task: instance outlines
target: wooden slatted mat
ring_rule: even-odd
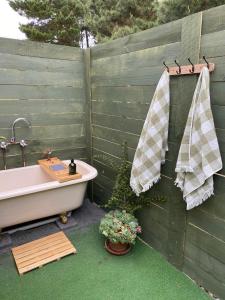
[[[12,248],[12,252],[16,263],[19,274],[21,275],[31,270],[39,267],[39,268],[48,263],[56,260],[60,260],[61,258],[70,254],[75,254],[76,250],[75,248],[63,232],[59,232],[22,245],[17,247]]]

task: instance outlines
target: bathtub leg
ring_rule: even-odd
[[[60,220],[62,224],[67,224],[68,220],[67,212],[64,212],[60,214]]]

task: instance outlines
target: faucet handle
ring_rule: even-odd
[[[0,143],[0,147],[2,150],[6,150],[9,144],[8,142],[3,141]]]
[[[28,145],[26,141],[23,139],[22,140],[21,139],[19,143],[22,148],[24,148]]]

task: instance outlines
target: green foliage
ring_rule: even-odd
[[[102,234],[113,243],[118,243],[116,242],[134,244],[137,236],[138,235],[136,234],[141,232],[141,228],[138,224],[138,222],[136,218],[132,215],[124,211],[114,210],[116,211],[111,211],[104,216],[101,221],[99,229]]]
[[[109,1],[101,0],[87,0],[87,13],[85,17],[85,23],[91,32],[98,42],[103,42],[107,40],[111,40],[117,38],[133,33],[153,27],[155,25],[156,17],[156,12],[154,8],[154,4],[155,0],[107,0]]]
[[[25,33],[30,40],[66,45],[75,46],[79,46],[81,34],[82,21],[85,10],[82,0],[9,0],[10,6],[21,15],[26,17],[31,20],[26,25],[20,25],[20,30]]]
[[[73,46],[78,46],[82,38],[82,30],[85,30],[94,37],[97,42],[100,42],[120,37],[152,27],[155,23],[156,15],[153,4],[156,0],[83,0],[8,0],[11,7],[21,15],[30,19],[30,23],[20,26],[20,30],[26,34],[29,39],[37,41],[61,44]]]
[[[66,0],[8,0],[11,7],[21,15],[27,17],[30,21],[24,25],[20,25],[20,30],[25,33],[28,38],[32,40],[44,42],[74,46],[78,46],[84,37],[85,31],[88,36],[92,35],[97,43],[115,39],[121,37],[150,28],[160,23],[166,23],[184,17],[193,13],[220,5],[225,3],[225,0],[166,0],[164,1],[152,0]]]
[[[138,198],[132,190],[130,186],[130,181],[131,165],[128,159],[128,151],[126,142],[123,146],[123,154],[121,159],[121,163],[118,169],[118,174],[117,174],[111,198],[107,201],[106,208],[113,209],[117,209],[124,210],[132,214],[137,210],[143,207],[150,206],[151,198],[147,196],[147,193],[142,193]]]
[[[158,21],[158,23],[167,23],[174,20],[179,19],[194,13],[211,8],[217,6],[224,4],[225,4],[225,0],[167,0],[157,3],[156,5]]]

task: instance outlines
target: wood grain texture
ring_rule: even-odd
[[[130,35],[101,45],[98,45],[92,48],[92,54],[93,60],[104,57],[114,56],[119,54],[141,50],[147,48],[155,47],[160,45],[173,43],[180,40],[180,35],[181,21],[177,20],[168,24],[164,24],[164,25],[146,30],[145,31]]]
[[[32,130],[18,126],[16,129],[16,136],[18,140],[25,138],[28,139],[28,146],[25,150],[26,162],[28,165],[35,164],[37,160],[42,158],[44,152],[47,148],[51,148],[54,154],[58,156],[62,159],[69,159],[73,157],[77,159],[87,159],[87,143],[85,139],[87,129],[85,121],[87,113],[85,103],[86,96],[85,94],[84,63],[82,50],[71,47],[44,44],[27,41],[21,41],[6,39],[0,39],[0,63],[1,67],[0,78],[0,129],[1,135],[6,136],[9,140],[11,136],[11,125],[16,118],[21,117],[25,117],[32,122]],[[7,167],[9,168],[22,166],[20,146],[10,146],[7,152]],[[0,169],[3,169],[3,164],[0,160]]]
[[[83,64],[82,60],[80,61],[75,61],[63,60],[51,58],[35,57],[16,55],[12,54],[0,53],[0,64],[1,68],[6,69],[14,69],[22,71],[29,70],[51,72],[73,73],[75,77],[77,73],[78,74],[83,72]]]
[[[12,248],[12,252],[19,274],[22,275],[27,272],[39,267],[39,268],[48,263],[53,261],[60,260],[61,258],[70,254],[74,254],[77,252],[75,248],[63,232],[61,231],[28,243],[22,245],[17,247]]]
[[[67,60],[73,60],[82,61],[82,50],[78,48],[60,45],[55,45],[47,43],[42,43],[25,40],[26,41],[4,38],[0,38],[0,52],[2,53],[13,54],[32,57],[38,57],[58,59]]]
[[[174,59],[186,66],[188,56],[195,63],[203,63],[202,56],[206,56],[210,62],[215,64],[215,69],[211,76],[211,100],[214,119],[222,157],[225,166],[225,94],[225,6],[221,6],[160,26],[103,44],[84,51],[76,48],[5,39],[0,39],[0,61],[3,71],[0,76],[0,134],[10,136],[9,123],[22,114],[33,122],[33,130],[26,156],[28,165],[41,158],[43,150],[50,146],[54,149],[53,154],[63,159],[70,157],[81,158],[90,162],[97,168],[99,174],[94,183],[91,193],[97,203],[102,204],[110,197],[117,172],[112,168],[112,164],[120,165],[121,144],[127,140],[129,161],[132,161],[146,115],[158,81],[164,68],[162,63],[164,59],[170,67],[175,66]],[[225,299],[224,270],[225,261],[224,236],[225,197],[224,178],[215,176],[215,195],[198,208],[187,214],[181,192],[173,184],[175,174],[174,170],[181,139],[198,76],[188,76],[181,78],[171,78],[170,86],[171,94],[171,102],[169,132],[169,151],[166,157],[166,163],[162,168],[162,180],[149,191],[153,201],[150,209],[141,210],[138,215],[144,234],[142,238],[159,251],[174,265],[185,272],[199,283]],[[9,167],[21,166],[20,148],[14,148],[7,153],[7,162]],[[162,203],[155,203],[154,195],[164,196],[168,201]],[[23,134],[23,129],[18,129],[18,134]],[[1,160],[0,168],[3,168]],[[225,174],[224,168],[221,173]]]
[[[95,199],[100,203],[104,203],[111,193],[116,174],[110,165],[119,164],[120,146],[126,139],[128,146],[129,161],[132,161],[146,115],[158,81],[163,70],[162,62],[165,60],[170,67],[175,66],[174,59],[184,65],[188,64],[188,56],[195,63],[203,63],[202,56],[206,55],[210,62],[215,64],[215,69],[211,76],[211,100],[213,113],[223,161],[225,162],[224,84],[225,54],[224,34],[225,30],[225,5],[186,18],[181,20],[94,47],[91,51],[92,55],[91,76],[92,110],[93,163],[99,172],[98,178],[95,182],[93,191]],[[215,195],[198,208],[189,213],[186,224],[186,217],[185,204],[182,198],[182,194],[173,184],[175,164],[183,132],[198,76],[190,76],[182,78],[171,78],[171,107],[169,135],[169,150],[166,163],[162,170],[163,174],[167,174],[171,179],[163,176],[160,182],[151,189],[150,194],[158,193],[169,198],[166,203],[140,211],[138,217],[143,227],[143,239],[159,251],[173,264],[178,268],[183,270],[198,282],[225,298],[225,290],[220,277],[224,275],[223,269],[224,265],[223,243],[224,235],[225,198],[224,179],[215,175]],[[200,240],[200,233],[205,236]],[[203,248],[209,248],[208,253]],[[186,228],[188,232],[185,238]],[[195,226],[200,229],[194,230]],[[218,250],[213,249],[217,246]]]
[[[38,163],[45,172],[52,178],[60,183],[65,182],[72,180],[80,179],[82,176],[83,175],[79,173],[73,174],[69,174],[69,167],[56,157],[53,157],[49,159],[44,159],[38,160]],[[61,169],[62,170],[57,171],[52,168],[57,167],[59,166]]]

